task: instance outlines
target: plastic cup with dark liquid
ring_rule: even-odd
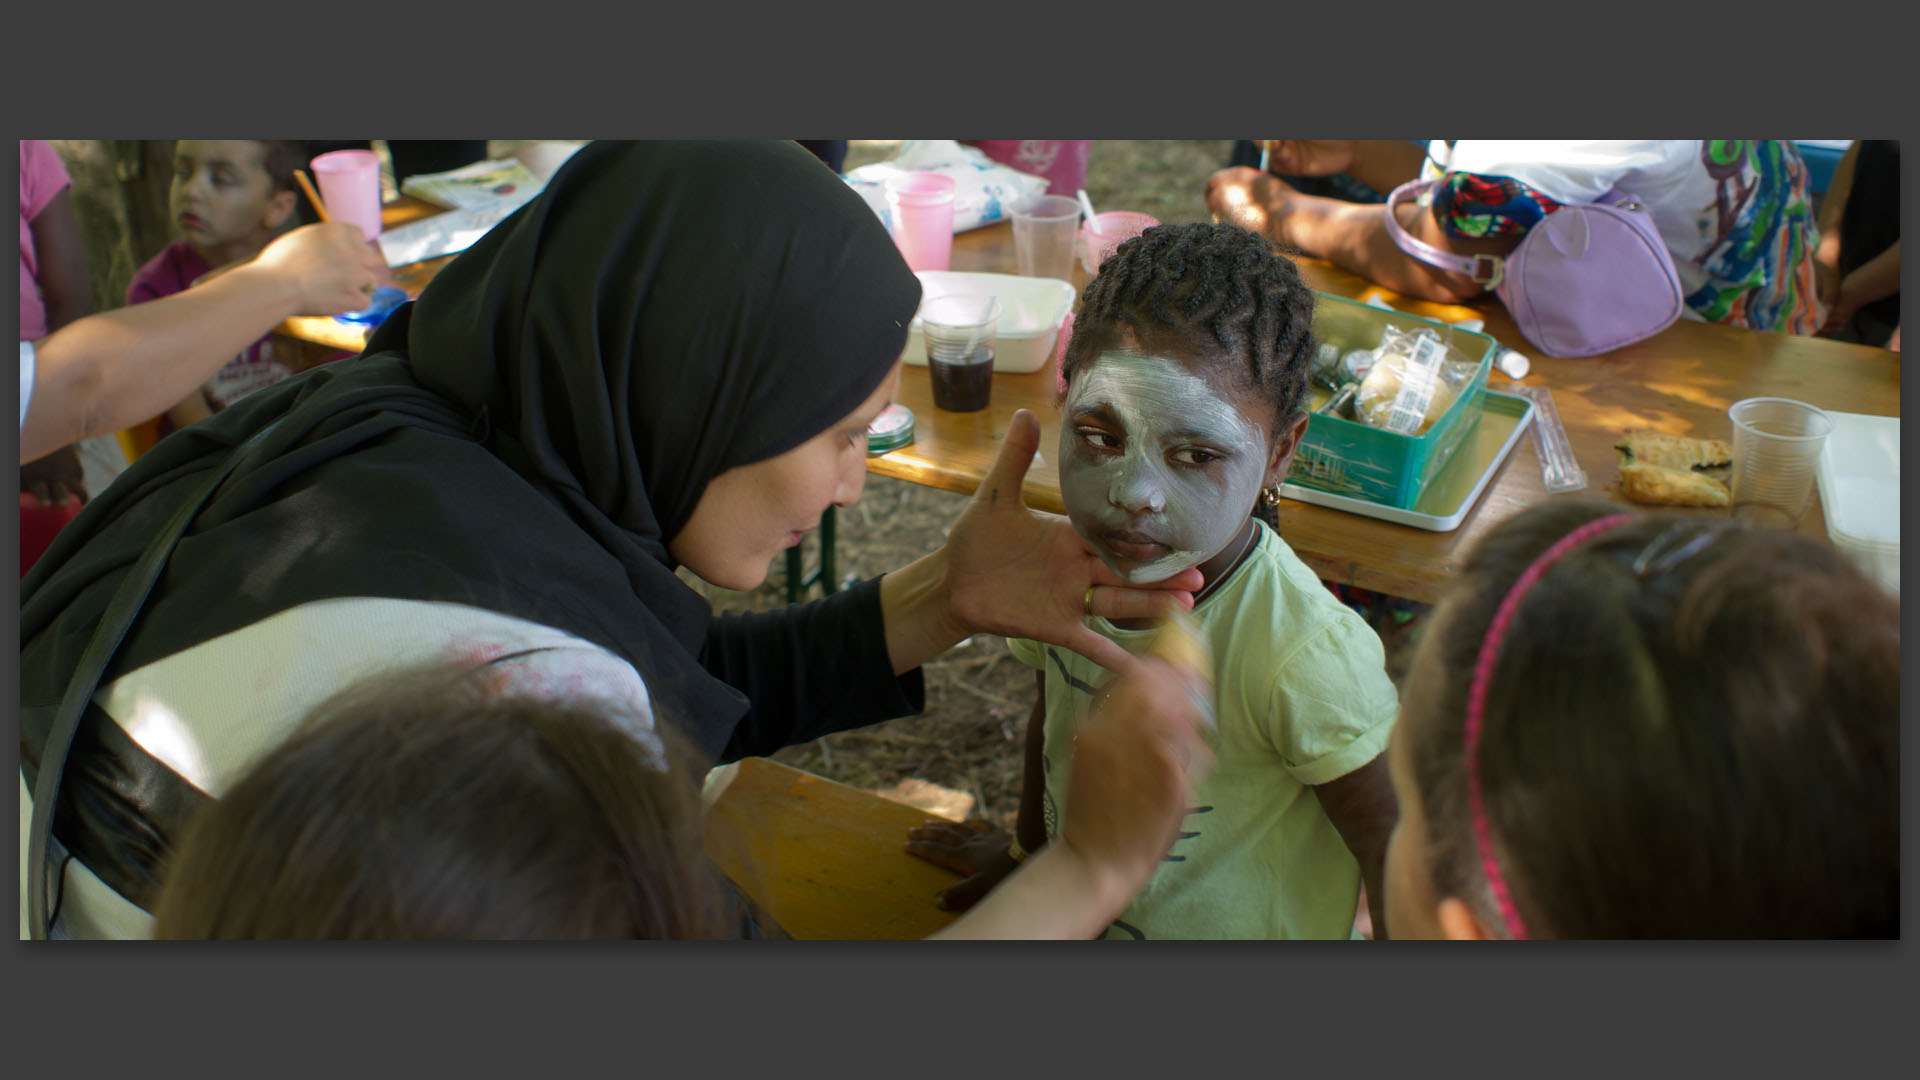
[[[997,318],[1000,308],[997,298],[989,296],[950,295],[930,298],[921,306],[921,318],[935,406],[946,411],[967,412],[985,409],[989,403],[996,345]]]

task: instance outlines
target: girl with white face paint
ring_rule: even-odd
[[[1301,407],[1314,342],[1310,331],[1313,297],[1292,265],[1256,236],[1231,225],[1160,226],[1121,246],[1086,288],[1062,367],[1067,380],[1058,459],[1063,500],[1075,529],[1115,574],[1139,586],[1198,566],[1206,582],[1192,609],[1217,662],[1213,775],[1205,781],[1161,870],[1105,934],[1115,938],[1318,938],[1350,936],[1362,879],[1377,898],[1387,839],[1398,816],[1383,755],[1399,705],[1378,636],[1319,582],[1256,510],[1272,504],[1308,420]],[[1015,837],[983,823],[929,823],[912,831],[908,850],[967,876],[939,898],[945,908],[968,906],[1059,831],[1073,737],[1109,672],[1067,651],[1038,642],[1008,639],[1015,656],[1038,669],[1038,699],[1029,724],[1022,805]],[[1144,647],[1154,625],[1089,617],[1091,627],[1131,651]]]
[[[1201,566],[1209,582],[1218,578],[1247,546],[1256,527],[1250,515],[1263,489],[1277,485],[1305,423],[1303,415],[1274,435],[1271,404],[1255,389],[1236,392],[1218,366],[1196,365],[1211,374],[1211,381],[1177,359],[1143,354],[1127,332],[1125,346],[1102,355],[1074,376],[1065,402],[1059,457],[1062,492],[1073,525],[1114,572],[1134,583],[1156,582],[1191,566]]]

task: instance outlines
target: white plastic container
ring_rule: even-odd
[[[1062,323],[1072,308],[1076,295],[1072,284],[1057,279],[979,272],[919,271],[924,300],[929,297],[956,294],[998,297],[1001,309],[997,329],[997,349],[993,370],[1021,374],[1039,371],[1051,359]],[[917,314],[910,327],[903,358],[908,365],[923,366],[927,364],[921,322]]]
[[[1833,425],[1817,465],[1817,478],[1828,532],[1836,548],[1898,596],[1899,590],[1899,529],[1900,507],[1899,462],[1899,418],[1828,411]]]

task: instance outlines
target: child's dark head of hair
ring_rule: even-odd
[[[1266,239],[1231,224],[1192,223],[1155,226],[1118,246],[1085,288],[1062,364],[1063,383],[1130,333],[1143,349],[1229,366],[1242,387],[1259,389],[1274,404],[1274,430],[1283,430],[1301,408],[1316,347],[1311,332],[1314,298],[1291,261],[1277,253]]]
[[[1555,501],[1496,526],[1476,548],[1450,598],[1432,615],[1412,665],[1391,759],[1403,813],[1388,862],[1388,908],[1395,935],[1415,933],[1423,919],[1435,934],[1580,938],[1818,938],[1898,935],[1899,603],[1824,543],[1794,535],[1746,528],[1724,519],[1636,514],[1609,524],[1618,504]],[[1470,691],[1491,624],[1516,581],[1550,548],[1590,522],[1595,532],[1575,541],[1518,595],[1486,668],[1476,754],[1467,753]],[[1476,816],[1469,765],[1477,766],[1480,810]]]
[[[487,680],[469,671],[432,668],[369,680],[317,707],[294,735],[263,758],[226,795],[195,813],[171,861],[156,912],[155,937],[200,939],[476,939],[740,937],[741,911],[702,851],[697,790],[669,740],[658,743],[591,709],[489,691]]]
[[[262,165],[272,185],[271,192],[296,191],[295,171],[307,165],[307,140],[258,140],[262,150]]]

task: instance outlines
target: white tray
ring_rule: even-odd
[[[942,295],[973,295],[998,297],[1001,309],[997,325],[994,370],[1022,375],[1038,371],[1052,358],[1062,323],[1077,297],[1073,286],[1063,280],[981,272],[919,271],[924,299]],[[926,366],[925,346],[920,319],[917,314],[910,326],[903,361],[912,366]]]

